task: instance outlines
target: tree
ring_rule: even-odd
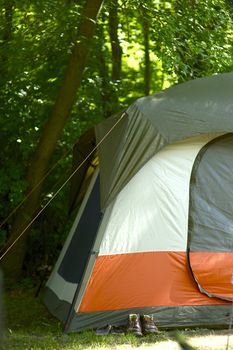
[[[150,94],[151,76],[151,71],[150,50],[150,16],[149,18],[148,13],[149,9],[145,6],[143,5],[141,6],[142,14],[142,29],[144,41],[144,92],[145,96]]]
[[[112,112],[117,112],[118,109],[119,111],[118,96],[119,96],[118,92],[119,84],[121,79],[122,59],[122,49],[120,43],[120,41],[118,35],[119,20],[118,13],[118,6],[119,8],[118,0],[117,0],[112,4],[109,9],[109,33],[111,46],[112,58],[112,68],[111,79],[113,87],[112,92],[111,105],[112,103]]]
[[[100,46],[97,51],[97,57],[99,65],[98,73],[99,73],[101,83],[100,84],[100,92],[102,108],[103,117],[106,118],[110,116],[111,116],[112,112],[111,99],[111,82],[108,65],[109,51],[106,45],[107,38],[106,37],[106,14],[103,10],[102,15],[102,22],[100,26],[98,28],[98,39]]]
[[[28,188],[27,192],[28,198],[18,211],[12,227],[11,235],[5,250],[11,245],[21,232],[26,231],[24,235],[3,259],[3,268],[8,278],[14,280],[20,276],[22,265],[26,250],[26,236],[27,228],[33,216],[37,213],[40,206],[39,202],[43,184],[43,178],[46,173],[49,163],[61,133],[68,118],[75,99],[77,91],[81,84],[82,76],[86,63],[88,54],[95,29],[98,15],[104,0],[86,0],[84,5],[77,39],[74,43],[65,74],[63,83],[58,94],[51,114],[45,125],[36,150],[31,162],[28,172],[27,178]]]
[[[110,2],[107,7],[102,13],[102,22],[98,29],[98,38],[100,46],[99,45],[98,50],[99,71],[101,82],[101,86],[100,91],[103,109],[103,116],[106,118],[117,112],[120,108],[119,103],[121,79],[122,63],[122,50],[118,34],[119,28],[119,5],[118,0],[114,2]],[[110,45],[106,45],[109,41]],[[110,46],[111,50],[107,47]]]
[[[157,24],[154,23],[157,29],[157,36],[161,37],[157,48],[158,57],[162,60],[164,69],[171,77],[173,74],[173,82],[182,82],[199,77],[210,75],[218,72],[222,72],[232,70],[231,58],[232,54],[232,9],[228,6],[224,0],[218,1],[214,0],[210,0],[199,2],[180,0],[167,2],[162,2],[158,5],[159,11],[159,16],[163,20],[157,18]]]
[[[181,0],[158,1],[146,0],[142,2],[137,0],[105,0],[105,5],[98,23],[98,30],[94,36],[92,46],[89,40],[83,40],[80,31],[84,23],[84,19],[80,22],[82,12],[90,5],[98,6],[101,1],[73,0],[30,0],[0,0],[0,70],[3,77],[0,81],[0,148],[5,150],[0,155],[0,216],[2,222],[21,201],[40,180],[46,172],[47,165],[56,163],[84,131],[120,109],[125,108],[137,98],[148,93],[153,93],[178,82],[221,72],[232,71],[233,43],[232,7],[224,0],[187,1]],[[29,276],[33,266],[37,267],[40,258],[37,246],[44,240],[46,248],[40,245],[40,251],[50,251],[50,262],[53,263],[54,250],[61,245],[66,233],[68,192],[65,188],[33,225],[29,239],[29,247],[24,264],[24,271]],[[61,184],[65,174],[71,167],[71,151],[44,182],[40,184],[31,197],[21,209],[17,217],[6,220],[4,226],[0,227],[0,249],[5,243],[12,232],[8,246],[23,229],[23,223],[30,222],[30,217],[40,209],[53,194],[57,181]],[[18,255],[19,262],[15,261],[19,271],[26,245],[24,238],[18,245],[22,244],[22,256]],[[76,47],[79,51],[84,50],[90,51],[88,57],[84,55],[76,59]],[[91,13],[88,27],[90,31],[94,20]],[[33,260],[37,253],[38,261]],[[69,64],[66,57],[70,57]]]
[[[2,38],[1,45],[2,47],[0,60],[1,64],[0,65],[0,80],[2,80],[5,78],[6,74],[7,58],[8,44],[11,39],[12,35],[12,21],[14,4],[14,0],[10,0],[8,1],[4,0],[3,6],[4,8],[3,24],[2,33]]]

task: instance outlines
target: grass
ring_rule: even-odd
[[[142,349],[146,350],[153,349],[178,350],[179,346],[173,341],[173,332],[160,331],[159,334],[138,338],[131,335],[119,335],[97,336],[94,331],[87,331],[80,333],[74,333],[67,335],[63,333],[63,327],[61,323],[50,315],[40,300],[32,295],[14,291],[7,294],[5,301],[5,313],[6,315],[4,350],[78,350],[93,349],[104,350],[108,349],[115,350]],[[226,349],[228,330],[187,329],[180,332],[188,341],[198,349],[203,350],[213,349],[220,350]],[[230,338],[230,344],[228,350],[233,350],[233,334]]]

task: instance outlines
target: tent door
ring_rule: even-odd
[[[199,153],[195,161],[191,177],[190,190],[189,222],[188,239],[188,259],[192,274],[201,292],[205,293],[211,297],[216,297],[227,300],[232,300],[233,296],[233,134],[226,134],[215,139],[208,143]]]

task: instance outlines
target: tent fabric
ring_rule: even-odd
[[[208,298],[196,292],[196,287],[187,274],[187,264],[186,253],[188,226],[189,185],[192,167],[199,150],[207,143],[219,134],[210,134],[196,137],[167,146],[150,159],[144,166],[128,183],[111,204],[111,211],[105,213],[106,226],[96,263],[80,308],[80,312],[94,312],[92,311],[122,309],[128,306],[135,307],[162,305],[181,305],[205,303],[209,303]],[[157,266],[163,266],[162,270],[154,268]],[[162,284],[165,289],[160,289]]]
[[[85,269],[87,257],[89,257],[94,241],[96,237],[96,231],[97,231],[102,218],[102,213],[100,209],[99,176],[98,176],[88,200],[87,204],[83,213],[76,228],[69,246],[67,249],[62,261],[59,267],[58,272],[66,281],[79,284],[83,275],[83,270]],[[73,267],[73,263],[77,257],[75,256],[79,256],[79,263],[75,270]]]
[[[214,140],[201,151],[197,161],[194,166],[191,180],[190,193],[190,207],[191,207],[189,219],[189,247],[190,251],[229,252],[233,250],[233,200],[233,134],[227,134]]]
[[[209,295],[217,296],[224,299],[232,300],[233,296],[232,276],[233,266],[233,219],[232,215],[233,211],[233,151],[233,134],[231,133],[215,139],[204,147],[200,152],[193,168],[191,180],[190,193],[189,237],[188,244],[191,268],[195,278],[201,291],[205,292]]]
[[[192,271],[195,281],[196,281],[201,292],[208,295],[210,297],[217,297],[224,300],[233,300],[232,272],[233,262],[233,252],[193,252],[189,254],[189,260]]]
[[[74,173],[71,180],[70,193],[70,198],[69,211],[71,212],[80,205],[84,196],[82,192],[82,188],[84,180],[87,176],[87,172],[89,167],[93,168],[93,172],[96,168],[93,160],[94,156],[93,150],[95,146],[95,132],[93,127],[84,133],[78,140],[75,144],[73,148],[73,162],[72,173]],[[85,186],[85,190],[87,190],[87,186]]]
[[[191,173],[193,164],[198,153],[203,146],[219,134],[209,134],[195,137],[167,146],[151,158],[129,182],[118,195],[112,206],[111,215],[108,219],[108,225],[106,228],[100,249],[99,255],[107,255],[153,251],[186,251],[188,226],[188,214],[189,186]],[[163,234],[166,228],[166,235]]]
[[[153,252],[149,253],[140,253],[98,257],[88,286],[79,310],[81,312],[90,312],[131,308],[137,308],[159,306],[174,306],[220,304],[224,303],[217,299],[212,301],[204,294],[198,292],[194,281],[190,278],[188,269],[187,256],[186,252]]]
[[[222,304],[220,305],[197,305],[168,307],[164,306],[158,307],[140,308],[126,309],[110,311],[90,312],[74,313],[73,317],[69,325],[69,332],[75,332],[93,328],[103,327],[110,322],[113,325],[122,325],[127,323],[127,318],[130,313],[149,314],[153,315],[159,328],[162,329],[193,326],[198,326],[217,327],[229,324],[230,316],[230,306],[227,304]],[[54,315],[60,320],[65,323],[70,308],[70,304],[59,299],[55,293],[50,289],[46,287],[46,304]]]
[[[51,312],[64,322],[66,332],[77,331],[112,324],[121,324],[127,321],[128,314],[133,312],[153,314],[159,327],[215,325],[225,325],[229,323],[232,293],[229,284],[229,272],[232,266],[231,225],[230,215],[232,204],[223,201],[232,202],[232,189],[221,192],[221,186],[231,187],[231,136],[228,132],[233,132],[233,113],[231,93],[233,85],[233,74],[229,73],[188,82],[138,100],[124,112],[109,119],[95,128],[101,177],[95,172],[67,240],[52,274],[46,285],[45,302]],[[88,245],[85,238],[92,216],[95,222]],[[205,201],[208,205],[204,212],[202,205]],[[217,213],[215,218],[212,213]]]
[[[156,94],[139,99],[129,107],[109,139],[104,142],[99,150],[102,161],[101,170],[101,187],[102,207],[106,207],[109,203],[133,176],[145,163],[149,159],[167,144],[193,136],[212,132],[216,133],[220,132],[224,133],[233,131],[233,101],[232,97],[233,85],[233,73],[217,74],[210,77],[192,80],[167,89]],[[114,120],[108,120],[96,126],[96,131],[97,141],[99,142],[119,118],[116,116]]]
[[[73,237],[77,234],[78,235],[77,229],[85,211],[88,207],[89,200],[92,196],[92,194],[96,189],[96,183],[99,177],[99,170],[96,171],[91,181],[88,189],[85,195],[84,199],[73,224],[70,231],[59,257],[57,262],[47,283],[47,287],[57,295],[59,299],[67,303],[71,304],[76,291],[78,285],[77,282],[66,279],[66,275],[72,273],[68,271],[65,275],[63,275],[60,268],[64,262],[64,259],[70,261],[70,263],[67,267],[73,271],[72,274],[75,274],[76,269],[73,269],[74,265],[74,261],[67,256],[67,252],[73,241]],[[45,298],[45,303],[50,309],[50,307]],[[85,236],[87,231],[82,231]],[[55,307],[59,310],[59,304]],[[79,270],[79,279],[81,279],[80,272]]]

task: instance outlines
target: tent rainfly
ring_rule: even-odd
[[[129,313],[153,314],[159,328],[185,326],[228,325],[233,297],[232,273],[233,268],[233,73],[224,73],[183,83],[150,96],[139,99],[124,112],[108,119],[95,127],[95,137],[98,148],[99,165],[95,169],[71,230],[55,267],[46,285],[44,300],[49,310],[65,324],[65,331],[69,332],[101,327],[107,324],[117,325],[126,323]],[[93,167],[93,162],[85,163]]]

